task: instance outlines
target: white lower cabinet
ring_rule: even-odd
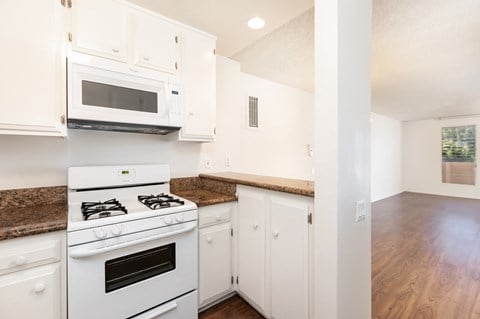
[[[270,196],[271,214],[271,228],[270,265],[271,318],[280,319],[308,319],[308,299],[309,245],[308,202],[301,199],[286,198],[282,196]]]
[[[200,305],[206,304],[209,300],[213,300],[217,297],[230,292],[232,287],[231,278],[231,223],[226,223],[210,227],[199,230],[199,240],[200,262],[199,277]]]
[[[233,285],[232,280],[232,239],[231,235],[232,227],[230,221],[234,203],[225,203],[199,208],[199,289],[199,307],[201,308],[215,301],[232,292]]]
[[[0,277],[0,298],[2,305],[0,308],[0,318],[19,319],[26,319],[30,318],[43,319],[62,319],[60,302],[61,298],[60,294],[61,290],[61,280],[60,263],[55,263],[9,274]]]
[[[239,191],[238,208],[238,286],[237,288],[241,295],[256,307],[261,312],[265,313],[265,265],[266,259],[265,250],[266,202],[265,196],[261,193],[246,190]]]
[[[65,232],[51,233],[0,241],[0,318],[19,319],[66,319],[66,297]]]
[[[263,314],[268,318],[277,319],[308,319],[310,311],[309,304],[310,289],[309,282],[311,257],[310,256],[310,214],[313,207],[313,198],[248,187],[239,186],[237,191],[238,197],[238,290],[241,295]]]

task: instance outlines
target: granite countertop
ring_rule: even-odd
[[[57,187],[49,187],[7,190],[0,191],[0,240],[8,239],[50,232],[60,230],[65,230],[67,227],[67,216],[66,187],[61,186]]]
[[[209,179],[231,183],[267,189],[277,191],[301,195],[305,196],[314,197],[314,182],[312,181],[275,177],[229,172],[221,172],[221,173],[199,174],[200,178]]]
[[[0,240],[8,239],[38,234],[60,230],[63,230],[67,228],[67,207],[66,203],[60,203],[56,204],[47,204],[35,206],[23,207],[18,207],[10,209],[4,209],[0,210]]]
[[[196,203],[198,207],[202,207],[215,204],[230,202],[237,200],[236,196],[223,194],[216,192],[211,191],[202,189],[193,189],[189,190],[176,191],[178,192],[174,193],[179,196],[187,199]]]
[[[237,200],[236,193],[236,185],[210,179],[204,179],[197,177],[186,177],[182,178],[173,178],[170,182],[170,190],[172,193],[196,203],[198,207],[202,207],[210,205],[235,201]]]

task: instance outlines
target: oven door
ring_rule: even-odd
[[[197,230],[196,221],[184,223],[81,245],[69,247],[68,252],[68,309],[69,319],[91,318],[114,319],[132,317],[197,289]],[[196,299],[193,306],[196,310]]]

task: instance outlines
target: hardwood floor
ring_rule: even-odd
[[[372,204],[372,317],[376,319],[480,319],[480,200],[474,200],[410,193],[403,194]],[[199,319],[264,319],[239,296],[235,296],[200,314]]]
[[[203,312],[199,314],[199,319],[265,319],[260,314],[247,303],[237,295],[236,295]]]
[[[373,318],[381,319],[480,319],[480,200],[474,200],[409,193],[403,194],[375,203],[372,208],[372,298]]]

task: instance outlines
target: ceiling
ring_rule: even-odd
[[[243,0],[239,1],[213,0],[128,0],[131,2],[159,13],[163,15],[218,36],[217,45],[217,52],[221,55],[229,57],[307,10],[313,6],[314,0]],[[260,16],[267,22],[262,30],[252,30],[247,27],[247,21],[254,16]]]
[[[232,58],[240,62],[242,72],[248,73],[280,83],[312,92],[314,92],[314,9],[313,8],[304,13],[283,25],[237,53]]]
[[[401,120],[411,120],[480,114],[480,0],[373,0],[372,67],[372,111]],[[236,59],[242,64],[242,71],[305,90],[313,91],[313,35],[314,25],[312,8],[314,0],[245,0],[241,1],[201,0],[203,5],[199,7],[198,0],[130,0],[135,3],[218,36],[217,49],[219,54]],[[248,29],[246,23],[249,18],[257,15],[263,17],[267,23],[265,28],[259,31]]]
[[[402,120],[406,120],[467,115],[480,113],[480,1],[476,0],[373,0],[372,90],[372,109],[378,113]]]

